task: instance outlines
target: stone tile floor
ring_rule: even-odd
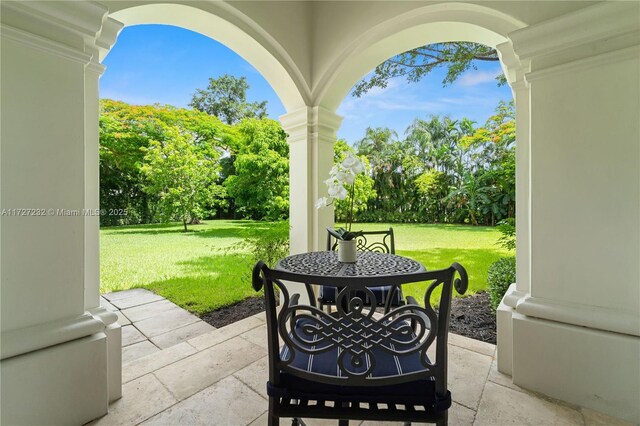
[[[104,306],[116,312],[123,327],[123,398],[110,405],[109,414],[91,423],[97,425],[267,425],[267,403],[265,385],[267,379],[266,332],[264,312],[219,329],[214,328],[168,301],[146,290],[137,289],[104,295]],[[511,378],[496,371],[495,346],[450,333],[449,346],[449,385],[454,401],[449,413],[450,425],[626,425],[630,424],[596,412],[539,396],[512,384]],[[309,426],[336,425],[336,421],[304,419]],[[385,425],[389,423],[351,421],[350,425]]]

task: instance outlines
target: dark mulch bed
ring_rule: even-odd
[[[496,343],[496,322],[495,315],[490,308],[489,297],[485,291],[475,295],[462,298],[454,298],[452,301],[450,323],[450,331],[471,338],[494,344]],[[263,297],[253,297],[232,305],[203,315],[202,319],[213,326],[219,328],[258,313],[265,310]]]
[[[205,314],[201,317],[204,321],[217,328],[219,328],[256,314],[265,310],[264,299],[263,297],[251,297],[233,305],[216,310]]]
[[[484,292],[480,292],[475,295],[461,298],[454,298],[452,301],[450,319],[450,331],[467,337],[493,344],[496,344],[496,317],[490,306],[488,293]]]

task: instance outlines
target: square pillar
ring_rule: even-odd
[[[327,195],[327,188],[323,181],[327,179],[334,160],[333,146],[336,136],[336,132],[342,121],[341,117],[321,107],[304,107],[280,117],[284,129],[287,133],[290,146],[290,202],[291,250],[292,254],[325,249],[326,229],[334,224],[334,212],[332,207],[318,209],[314,206],[318,198]]]
[[[517,202],[529,202],[530,239],[526,243],[529,271],[518,271],[517,291],[521,290],[520,280],[529,278],[528,293],[516,300],[512,321],[512,368],[514,384],[636,423],[640,421],[640,383],[638,379],[640,352],[640,160],[640,79],[640,19],[640,4],[636,2],[603,2],[511,33],[509,37],[519,61],[531,64],[523,79],[529,88],[528,104],[530,109],[528,199]],[[522,256],[519,232],[518,237],[518,257]]]

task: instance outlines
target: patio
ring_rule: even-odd
[[[102,416],[98,423],[263,423],[266,403],[262,396],[265,366],[264,330],[260,318],[251,318],[219,330],[209,330],[194,317],[168,309],[189,323],[176,329],[161,320],[132,320],[123,312],[120,319],[134,324],[123,333],[142,344],[121,352],[121,331],[116,316],[100,305],[99,182],[99,78],[106,67],[102,63],[124,27],[142,24],[167,24],[193,30],[217,40],[248,60],[273,88],[286,110],[279,118],[289,142],[291,254],[322,249],[326,227],[333,225],[333,211],[316,209],[315,202],[326,190],[323,180],[333,163],[333,144],[342,121],[338,108],[356,82],[384,60],[417,46],[451,40],[473,41],[496,49],[516,102],[517,277],[498,312],[498,348],[456,337],[451,337],[449,383],[456,403],[451,411],[451,424],[614,424],[614,420],[573,406],[549,402],[511,384],[640,424],[640,242],[640,102],[640,5],[637,1],[469,2],[193,1],[116,0],[40,2],[1,1],[2,81],[2,236],[1,423],[6,424],[83,424]]]
[[[118,321],[123,328],[123,397],[109,406],[109,414],[91,423],[95,425],[146,424],[199,424],[266,425],[267,402],[265,388],[267,377],[267,349],[264,313],[258,314],[217,330],[161,297],[141,289],[103,295],[102,305],[118,314]],[[590,410],[554,401],[526,391],[512,383],[511,378],[496,371],[496,346],[450,333],[449,344],[449,385],[454,401],[449,417],[451,425],[494,425],[498,424],[539,425],[559,424],[574,425],[626,425],[630,424]],[[335,425],[336,421],[304,420],[309,425]]]

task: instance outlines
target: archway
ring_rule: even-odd
[[[525,27],[524,23],[501,12],[483,6],[455,3],[427,6],[392,18],[374,27],[356,40],[344,44],[342,50],[326,68],[313,93],[313,99],[321,106],[331,111],[335,111],[354,85],[376,66],[389,58],[422,45],[452,41],[464,41],[480,43],[497,49],[502,67],[513,94],[516,107],[517,138],[516,171],[517,238],[518,242],[517,265],[517,288],[505,299],[513,304],[513,309],[518,299],[530,290],[530,197],[529,178],[530,171],[529,144],[529,86],[523,81],[527,66],[520,63],[508,38],[509,33]],[[501,355],[500,370],[511,375],[511,339],[504,338],[498,350]],[[512,332],[510,328],[504,331],[508,336]]]
[[[86,120],[85,135],[85,207],[98,210],[99,163],[98,146],[98,78],[105,68],[96,61],[102,62],[115,42],[118,33],[123,27],[144,24],[163,24],[187,29],[214,39],[232,50],[252,65],[269,83],[287,111],[296,110],[307,105],[308,91],[305,82],[295,64],[281,47],[264,33],[257,24],[242,22],[236,11],[219,3],[202,4],[198,7],[166,3],[138,5],[134,3],[113,2],[108,16],[96,43],[99,55],[95,56],[90,68],[91,74],[85,81]],[[85,307],[93,310],[99,303],[99,221],[97,217],[85,217],[84,267],[85,285]],[[121,366],[119,357],[112,357],[108,360],[109,380],[109,399],[113,401],[121,396]],[[120,340],[115,334],[109,341],[109,353],[121,352]],[[102,317],[108,317],[109,313],[102,313]]]
[[[222,11],[222,4],[210,4],[201,6],[211,10],[205,10],[194,6],[160,3],[130,7],[115,1],[110,17],[126,26],[145,24],[160,24],[171,25],[194,31],[209,37],[228,47],[246,60],[260,72],[273,88],[288,112],[305,106],[306,84],[299,71],[293,62],[279,46],[258,34],[257,25],[255,31],[241,29],[236,23],[237,18],[231,15],[231,9]],[[105,52],[99,60],[104,59]]]

